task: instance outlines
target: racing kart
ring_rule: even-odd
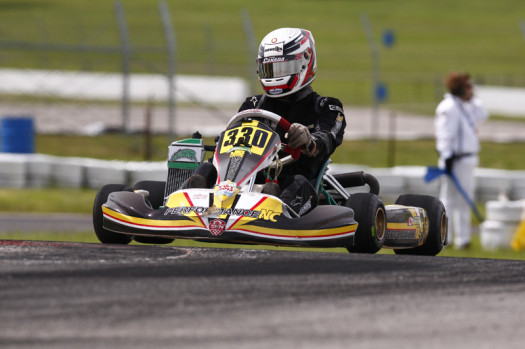
[[[300,149],[291,149],[281,141],[276,131],[280,126],[286,133],[291,124],[280,116],[265,110],[249,109],[234,115],[213,146],[204,145],[198,134],[189,139],[173,142],[168,148],[168,172],[166,181],[141,181],[130,187],[123,184],[109,184],[102,187],[96,195],[93,211],[93,222],[96,235],[102,243],[128,244],[133,240],[143,243],[170,243],[175,239],[190,239],[198,241],[235,244],[260,244],[280,246],[343,247],[351,252],[375,253],[382,248],[391,248],[398,254],[437,255],[446,243],[447,229],[447,218],[444,206],[437,198],[431,196],[408,194],[399,196],[394,205],[384,205],[379,195],[380,187],[376,178],[362,171],[336,174],[328,173],[328,160],[319,174],[314,187],[318,194],[320,204],[301,216],[278,197],[264,190],[265,186],[272,182],[271,173],[276,179],[282,169],[300,156]],[[213,152],[212,163],[217,173],[217,180],[210,185],[190,186],[191,177],[204,161],[206,152]],[[349,194],[347,187],[368,186],[369,192]],[[257,181],[262,172],[266,179],[262,184]]]

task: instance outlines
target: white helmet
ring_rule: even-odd
[[[270,97],[282,97],[294,93],[308,85],[314,80],[317,66],[316,61],[315,43],[311,32],[307,30],[296,28],[281,28],[271,32],[263,38],[260,45],[257,59],[259,80],[266,94]]]

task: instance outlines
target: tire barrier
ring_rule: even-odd
[[[99,188],[106,183],[116,183],[131,184],[144,180],[166,180],[167,174],[167,162],[129,162],[117,160],[103,160],[88,158],[66,157],[60,157],[43,154],[20,154],[0,153],[0,187],[11,187],[15,188],[56,186],[61,187],[80,187]],[[400,193],[407,194],[420,194],[438,196],[439,192],[439,181],[428,184],[423,179],[426,170],[426,166],[401,166],[390,168],[370,168],[362,165],[346,164],[330,164],[329,171],[333,174],[357,171],[364,171],[376,177],[380,185],[380,195],[385,202],[393,202]],[[501,195],[505,195],[511,200],[525,199],[525,171],[517,171],[499,170],[479,168],[475,171],[476,179],[476,201],[481,202],[496,200]],[[368,192],[367,187],[362,190],[354,187],[355,192]]]
[[[487,220],[482,223],[480,227],[480,237],[481,243],[484,249],[492,250],[499,248],[509,248],[521,222],[525,219],[524,213],[525,207],[525,200],[510,201],[503,198],[497,201],[487,201],[485,205],[486,207],[486,214]]]
[[[0,187],[22,188],[26,186],[26,175],[27,171],[26,166],[26,162],[24,158],[19,156],[8,154],[0,154]]]
[[[103,160],[87,158],[65,157],[59,157],[42,154],[16,154],[0,153],[0,187],[9,188],[43,187],[54,186],[58,187],[79,188],[84,187],[97,189],[108,183],[117,183],[130,184],[145,180],[166,180],[167,174],[167,165],[166,161],[158,162],[130,162],[114,160]]]

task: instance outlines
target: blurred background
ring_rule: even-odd
[[[314,87],[320,94],[339,97],[346,106],[379,107],[394,111],[419,115],[431,115],[444,92],[443,77],[451,70],[470,71],[478,86],[525,88],[525,5],[520,0],[412,1],[348,1],[338,0],[316,1],[267,1],[261,2],[200,0],[196,1],[86,0],[0,0],[0,111],[2,115],[35,114],[37,132],[97,132],[105,128],[123,128],[126,132],[144,128],[146,106],[155,106],[156,130],[184,134],[184,109],[176,114],[177,107],[188,107],[219,120],[227,120],[245,96],[259,91],[255,65],[256,50],[262,37],[271,30],[281,27],[304,27],[314,32],[318,54],[318,72]],[[525,111],[494,110],[500,116],[525,116]],[[369,130],[363,130],[364,138],[374,134]],[[197,114],[190,113],[192,121]]]

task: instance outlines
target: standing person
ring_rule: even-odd
[[[445,94],[444,98],[437,107],[435,122],[436,147],[439,154],[439,168],[445,168],[447,173],[453,173],[457,178],[460,184],[471,199],[474,199],[475,183],[474,170],[478,165],[479,161],[478,154],[480,147],[477,131],[478,125],[489,117],[478,98],[474,97],[472,81],[468,73],[450,72],[445,79],[445,85],[449,92]],[[449,219],[448,228],[448,244],[454,243],[455,248],[460,249],[468,248],[471,241],[471,229],[470,206],[449,177],[444,175],[441,179],[440,198],[447,211]]]
[[[312,209],[317,203],[317,194],[312,185],[323,165],[334,151],[342,142],[346,123],[341,102],[335,98],[321,96],[312,90],[311,84],[316,76],[317,60],[314,38],[309,30],[296,28],[281,28],[271,32],[264,37],[259,47],[257,59],[259,81],[265,93],[246,98],[239,111],[256,108],[271,111],[286,119],[292,125],[287,133],[280,132],[281,140],[292,148],[301,148],[302,155],[295,163],[285,166],[278,179],[279,188],[274,194],[280,194],[281,199],[301,215]]]

